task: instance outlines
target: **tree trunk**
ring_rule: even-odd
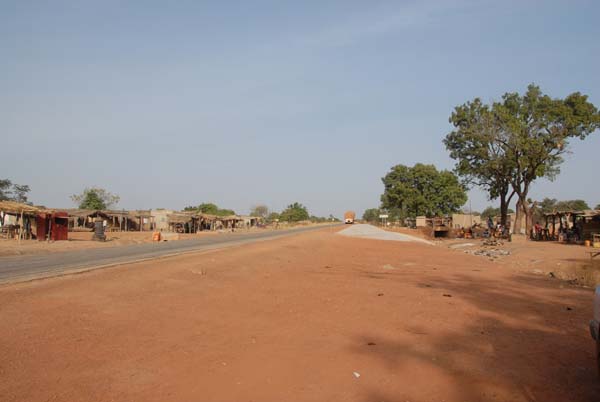
[[[525,224],[525,234],[529,236],[532,226],[532,216],[533,210],[529,206],[526,197],[526,193],[518,194],[519,198],[517,205],[517,216],[518,228],[515,224],[515,230],[520,232],[522,220],[524,216]]]
[[[532,225],[531,223],[532,219],[532,210],[529,206],[527,202],[527,200],[525,200],[521,202],[521,207],[523,211],[523,213],[525,217],[525,223],[526,235],[529,236]]]
[[[501,222],[502,226],[506,227],[507,223],[508,208],[511,201],[515,193],[514,191],[508,196],[509,187],[506,190],[501,192],[500,195],[500,204]],[[512,222],[513,227],[514,226],[515,222]]]
[[[513,224],[513,233],[516,234],[521,234],[522,220],[523,213],[520,200],[517,200],[515,211],[515,221]]]
[[[503,192],[500,196],[500,205],[501,225],[506,228],[507,217],[508,205],[507,199],[506,201],[507,192]]]

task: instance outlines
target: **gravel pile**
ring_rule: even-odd
[[[506,250],[496,249],[482,249],[475,251],[471,254],[495,258],[501,256],[505,256],[510,255],[510,252]]]
[[[344,236],[370,239],[392,241],[410,241],[423,243],[433,245],[433,243],[429,241],[416,237],[405,234],[393,232],[389,232],[370,225],[362,224],[355,224],[337,233]]]

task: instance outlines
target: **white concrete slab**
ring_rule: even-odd
[[[337,233],[340,235],[351,237],[379,240],[392,241],[410,241],[423,243],[431,245],[435,243],[413,236],[395,232],[389,232],[367,224],[355,224]]]

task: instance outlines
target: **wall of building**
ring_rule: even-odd
[[[454,229],[469,228],[476,224],[481,224],[481,218],[479,215],[459,214],[452,214],[452,225]]]
[[[150,211],[150,212],[154,219],[155,226],[155,230],[160,231],[168,231],[169,229],[167,215],[175,213],[173,210],[165,209],[154,209]]]
[[[427,223],[426,216],[417,216],[416,219],[416,227],[426,227],[427,225]]]

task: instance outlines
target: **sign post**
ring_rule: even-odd
[[[381,225],[385,227],[387,224],[388,214],[380,214],[379,217],[381,221]]]

